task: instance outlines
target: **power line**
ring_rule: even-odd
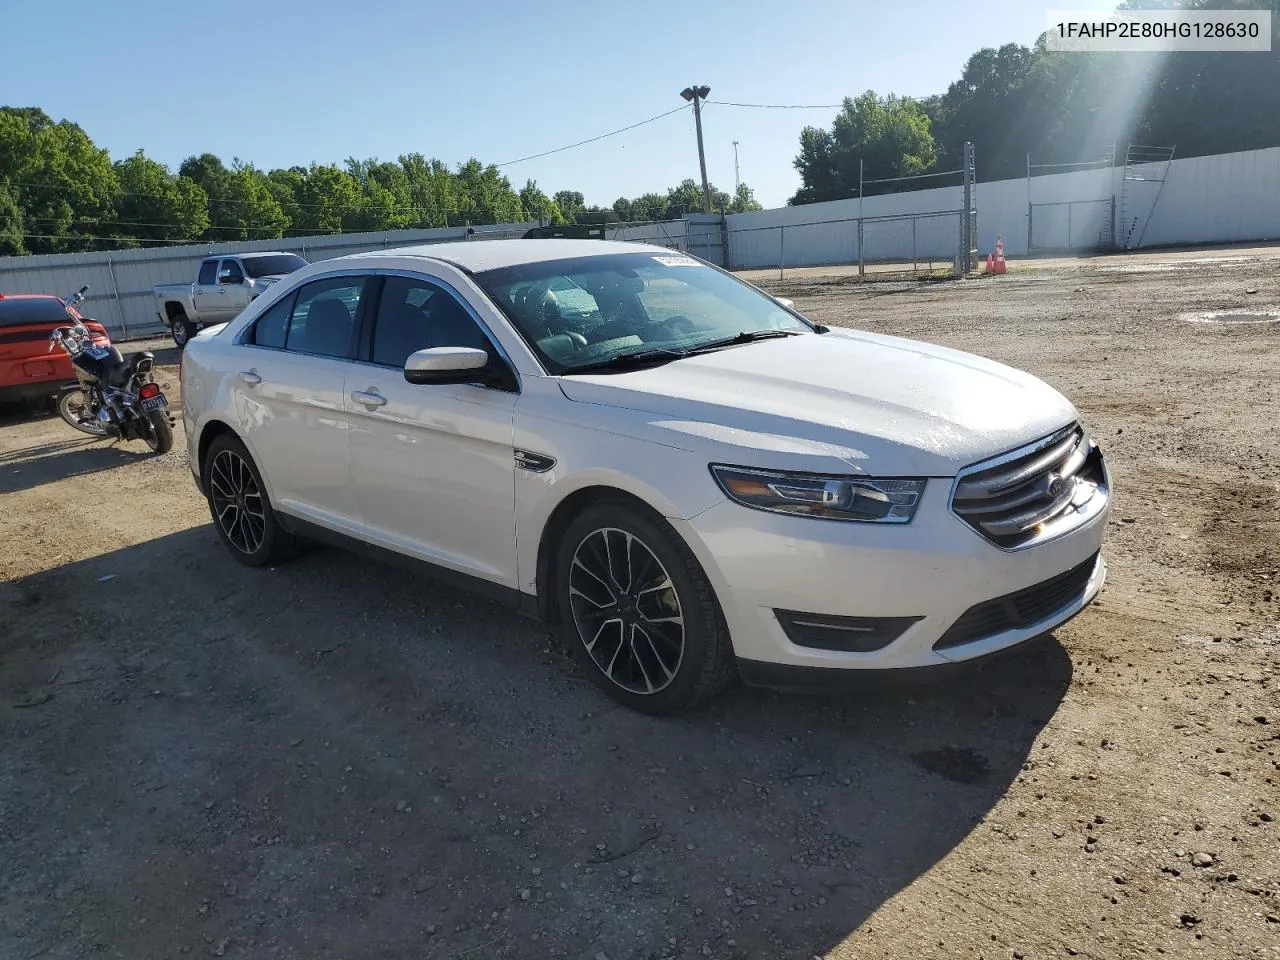
[[[689,109],[689,105],[686,104],[655,116],[595,137],[550,150],[494,165],[500,168],[566,151],[581,146],[600,141],[624,132],[637,128],[682,111]]]
[[[732,107],[762,109],[839,109],[843,107],[843,103],[837,104],[761,104],[718,101],[707,101],[713,104]]]

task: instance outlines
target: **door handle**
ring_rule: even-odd
[[[384,406],[387,402],[386,398],[375,392],[367,391],[354,391],[350,394],[352,400],[363,405],[374,407]]]
[[[250,386],[256,386],[262,382],[261,376],[251,371],[242,371],[238,373],[238,379],[243,383]]]

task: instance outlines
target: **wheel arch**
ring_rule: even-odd
[[[183,304],[177,301],[167,300],[164,305],[167,318],[171,321],[184,320],[188,320],[187,313]]]
[[[556,585],[556,555],[562,536],[573,519],[589,507],[604,503],[613,503],[637,509],[666,524],[666,519],[661,511],[641,496],[618,487],[600,483],[594,483],[574,490],[559,501],[549,514],[540,534],[535,563],[535,581],[537,588],[537,612],[539,619],[548,624],[555,624],[561,622]]]

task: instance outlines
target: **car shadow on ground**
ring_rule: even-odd
[[[0,493],[14,493],[59,480],[89,475],[155,456],[140,440],[117,445],[109,438],[99,438],[77,433],[69,427],[67,439],[0,453]]]
[[[692,715],[659,721],[616,706],[582,675],[544,629],[495,604],[337,550],[317,549],[279,568],[250,570],[231,561],[208,524],[0,586],[0,620],[15,624],[0,650],[0,798],[8,828],[0,841],[0,889],[7,890],[9,934],[0,930],[0,954],[26,956],[55,945],[124,956],[168,955],[235,943],[239,955],[545,957],[796,957],[805,960],[832,948],[962,841],[1001,798],[1071,683],[1071,660],[1052,639],[1000,660],[957,682],[814,698],[736,689]]]

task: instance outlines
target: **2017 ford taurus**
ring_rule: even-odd
[[[299,538],[331,539],[427,564],[503,594],[563,630],[594,681],[624,704],[656,715],[682,710],[716,693],[736,675],[751,683],[787,687],[858,671],[926,667],[983,656],[1047,632],[1087,606],[1105,578],[1100,550],[1111,491],[1103,457],[1069,400],[1033,376],[975,356],[899,338],[825,327],[724,271],[668,249],[603,241],[513,240],[432,245],[358,255],[313,264],[279,281],[226,327],[191,340],[181,374],[190,462],[224,544],[244,564],[274,563],[292,552]]]

